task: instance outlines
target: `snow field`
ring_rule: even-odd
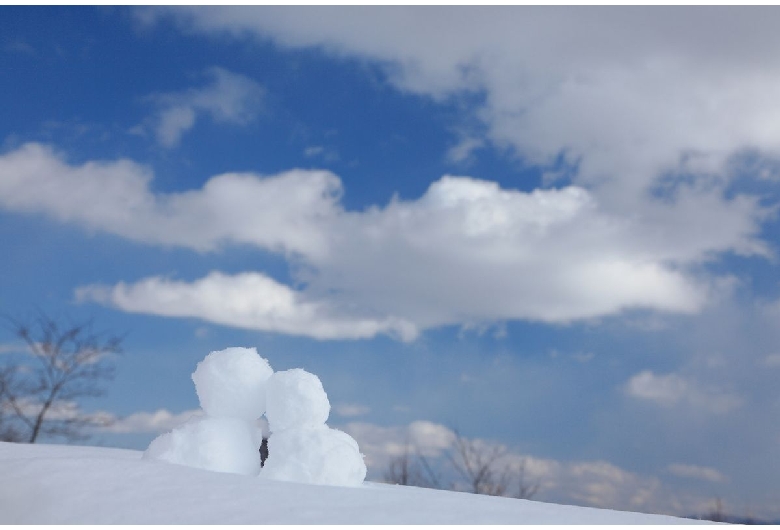
[[[568,506],[499,497],[371,483],[348,488],[266,480],[264,469],[258,477],[209,472],[191,467],[163,465],[153,460],[142,460],[140,452],[120,449],[36,444],[0,443],[0,524],[292,524],[481,524],[693,524],[705,522],[663,516]]]
[[[322,485],[355,486],[362,484],[367,471],[357,443],[348,435],[325,425],[331,408],[319,377],[299,368],[274,373],[267,360],[259,356],[254,348],[229,348],[211,353],[198,364],[192,376],[204,417],[194,419],[154,439],[142,457],[206,470]],[[259,448],[263,434],[258,426],[264,414],[271,434],[269,438],[269,456],[262,470],[260,464]]]

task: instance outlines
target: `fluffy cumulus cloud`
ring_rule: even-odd
[[[81,165],[70,165],[60,153],[45,145],[30,143],[0,157],[0,208],[22,213],[44,213],[60,221],[77,223],[89,229],[102,231],[145,243],[167,246],[180,246],[200,251],[214,250],[227,243],[252,245],[276,251],[314,255],[323,250],[322,231],[318,227],[323,218],[333,217],[342,184],[335,175],[322,171],[293,171],[266,178],[254,174],[230,173],[213,177],[200,189],[181,193],[153,194],[148,187],[153,177],[150,169],[128,160],[87,162]]]
[[[185,29],[208,34],[253,35],[292,48],[317,48],[335,57],[357,57],[384,66],[389,81],[400,89],[442,100],[478,93],[466,122],[481,121],[487,137],[470,136],[450,151],[449,158],[462,159],[485,138],[500,147],[508,146],[527,163],[550,167],[550,176],[561,172],[598,198],[601,209],[622,217],[642,217],[648,229],[643,236],[677,239],[661,246],[685,245],[686,239],[672,236],[677,227],[685,227],[707,242],[743,231],[761,211],[755,202],[744,199],[738,209],[724,194],[732,177],[746,172],[765,179],[780,157],[780,107],[775,96],[780,88],[780,39],[772,23],[776,10],[765,9],[518,7],[252,8],[202,7],[138,12],[147,22],[169,14]],[[736,163],[748,151],[760,172]],[[747,242],[738,252],[767,251]]]
[[[355,57],[381,65],[395,87],[441,101],[472,94],[460,132],[461,142],[444,155],[461,162],[486,143],[509,148],[527,163],[547,167],[556,188],[524,192],[465,177],[445,177],[433,183],[423,197],[352,212],[341,209],[339,178],[327,172],[293,171],[271,177],[230,174],[213,177],[202,189],[163,196],[148,192],[149,173],[128,161],[71,167],[41,146],[29,146],[3,156],[3,165],[23,164],[28,181],[83,198],[65,202],[24,193],[15,176],[0,189],[1,205],[16,210],[41,211],[138,240],[210,250],[226,243],[247,243],[302,258],[295,299],[327,308],[330,314],[382,321],[389,318],[411,322],[417,330],[448,324],[471,326],[514,318],[563,323],[638,308],[692,313],[733,281],[702,275],[700,266],[729,253],[770,256],[773,251],[758,236],[772,209],[733,189],[734,177],[749,174],[771,182],[780,157],[779,130],[780,46],[771,11],[722,8],[573,8],[551,7],[374,8],[200,7],[136,11],[147,23],[171,15],[186,31],[267,39],[289,48],[316,48],[335,58]],[[165,96],[170,133],[159,132],[174,141],[201,109],[227,119],[240,114],[214,105],[206,89]],[[95,172],[115,172],[108,199],[94,205]],[[34,165],[49,165],[67,176],[56,185]],[[216,86],[228,85],[229,73],[215,71]],[[187,283],[194,294],[206,279]],[[564,174],[571,185],[555,181]]]
[[[207,115],[217,122],[229,123],[241,125],[252,121],[260,110],[265,92],[260,85],[247,77],[233,73],[221,68],[214,67],[205,71],[210,83],[202,87],[194,88],[179,92],[164,93],[151,95],[147,99],[159,108],[149,123],[159,143],[165,147],[174,147],[179,143],[183,134],[191,129],[199,116]]]
[[[151,277],[129,285],[123,283],[113,286],[93,285],[77,289],[76,296],[79,301],[93,301],[116,307],[125,311],[173,317],[193,317],[224,325],[324,339],[346,338],[350,339],[369,338],[381,333],[387,333],[406,341],[414,339],[417,333],[415,326],[410,322],[394,318],[374,319],[338,314],[338,308],[330,307],[325,301],[307,301],[304,295],[260,273],[246,273],[230,276],[213,271],[208,276],[190,283],[157,277]]]
[[[342,181],[331,172],[296,170],[269,176],[230,173],[212,177],[199,189],[163,194],[150,191],[151,171],[128,160],[72,165],[48,146],[30,143],[0,157],[0,208],[21,213],[38,213],[149,244],[213,251],[230,244],[250,245],[287,256],[297,265],[293,272],[301,288],[294,289],[256,271],[230,275],[214,272],[193,282],[152,276],[131,284],[79,288],[78,298],[109,304],[128,311],[197,318],[226,325],[324,338],[367,338],[385,332],[410,341],[423,329],[450,324],[470,326],[510,319],[562,322],[607,315],[635,307],[692,314],[730,282],[693,274],[695,267],[722,252],[761,253],[765,250],[756,236],[760,223],[752,200],[741,196],[725,202],[713,196],[681,194],[676,201],[657,202],[650,211],[627,217],[608,212],[595,194],[580,186],[525,192],[469,177],[443,176],[418,199],[398,200],[359,211],[346,211],[341,204]],[[701,214],[693,217],[677,207],[682,202],[692,203]]]
[[[399,88],[440,99],[467,93],[482,93],[484,101],[474,112],[486,124],[493,142],[511,145],[528,161],[547,165],[560,156],[579,167],[579,177],[592,182],[607,177],[621,180],[629,187],[642,186],[667,171],[718,171],[732,154],[750,146],[773,158],[780,155],[779,135],[780,107],[775,96],[780,86],[780,40],[771,21],[777,16],[774,9],[631,8],[512,7],[408,8],[231,8],[205,7],[168,11],[187,29],[201,32],[259,36],[289,47],[318,47],[337,56],[355,56],[384,65],[390,80]],[[140,11],[142,18],[152,21],[164,11]]]
[[[758,199],[728,189],[740,154],[749,151],[762,169],[778,167],[768,161],[780,155],[778,90],[780,86],[780,41],[767,11],[718,9],[563,8],[208,8],[138,11],[148,21],[169,13],[191,31],[257,36],[287,47],[317,47],[337,57],[350,56],[380,63],[396,87],[440,100],[478,92],[473,113],[488,133],[484,138],[463,127],[463,142],[447,155],[461,161],[487,141],[510,147],[527,162],[565,171],[573,185],[524,192],[468,177],[445,176],[433,183],[422,197],[346,212],[340,202],[342,182],[331,172],[294,170],[271,176],[231,173],[211,177],[201,188],[166,194],[150,191],[151,170],[128,160],[71,164],[49,147],[31,143],[0,156],[0,208],[16,212],[39,213],[145,243],[213,251],[230,244],[251,245],[294,259],[296,290],[254,271],[231,276],[216,273],[187,281],[153,277],[130,284],[84,287],[78,296],[132,311],[199,318],[222,324],[324,338],[361,338],[387,332],[408,340],[426,328],[454,324],[468,327],[514,319],[562,323],[640,308],[692,314],[734,282],[701,273],[701,266],[727,253],[770,256],[772,252],[758,236],[770,211]],[[150,97],[160,107],[154,126],[160,143],[172,146],[204,113],[219,121],[240,123],[255,116],[263,90],[250,80],[221,69],[211,69],[209,86]]]

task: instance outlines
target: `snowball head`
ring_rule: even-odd
[[[207,416],[193,419],[169,432],[154,439],[142,457],[213,471],[246,475],[258,475],[260,468],[259,448],[261,440],[254,425],[243,420],[232,418],[215,418]]]
[[[291,429],[273,433],[268,442],[269,456],[261,473],[261,477],[286,481],[325,485],[344,486],[359,486],[365,478],[367,469],[357,443],[352,437],[341,431],[322,426]]]
[[[291,428],[320,426],[324,425],[329,415],[330,405],[326,394],[319,378],[315,375],[299,368],[274,373],[267,382],[267,405],[266,414],[272,434]]]
[[[252,422],[264,414],[266,406],[266,382],[273,373],[268,361],[259,356],[255,348],[245,348],[236,347],[210,353],[198,365],[192,376],[201,406],[208,416],[240,418]]]

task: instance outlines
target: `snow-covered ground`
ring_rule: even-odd
[[[525,524],[681,524],[699,522],[671,517],[568,506],[513,499],[372,483],[367,482],[357,487],[326,486],[277,481],[266,478],[208,471],[144,458],[139,451],[94,447],[0,443],[0,524],[27,523],[93,524],[238,523],[252,524],[315,523],[342,524],[354,523]]]

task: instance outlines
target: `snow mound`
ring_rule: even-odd
[[[331,407],[319,377],[300,368],[274,373],[267,360],[259,356],[254,348],[229,348],[210,353],[198,365],[192,377],[205,417],[192,420],[153,440],[143,456],[148,459],[159,460],[201,469],[246,475],[260,475],[266,478],[323,485],[357,486],[363,483],[367,470],[357,442],[344,432],[329,428],[325,423]],[[261,469],[260,445],[264,436],[268,436],[268,454],[265,469]],[[265,413],[267,425],[261,425]]]
[[[293,369],[274,373],[269,379],[267,385],[267,409],[266,414],[272,433],[292,428],[303,427],[314,427],[322,425],[327,421],[330,410],[330,404],[325,391],[318,377],[301,369]]]
[[[261,441],[253,424],[237,418],[225,418],[206,417],[194,419],[175,429],[154,439],[144,454],[144,458],[160,460],[175,464],[221,472],[248,475],[257,475],[261,469],[258,451]]]
[[[266,406],[265,382],[274,374],[267,360],[259,356],[255,348],[245,348],[236,347],[210,353],[198,365],[192,376],[201,407],[208,416],[240,418],[249,421],[254,421],[264,414]]]

